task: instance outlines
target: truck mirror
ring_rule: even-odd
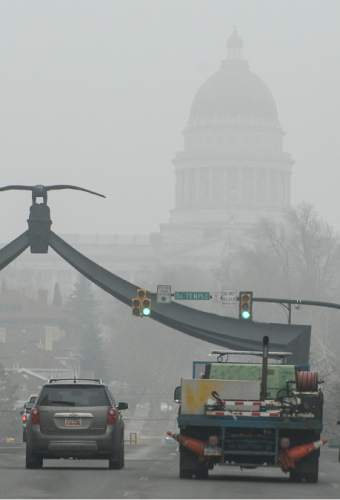
[[[181,386],[177,386],[175,389],[174,394],[174,401],[178,403],[182,402],[181,401]]]

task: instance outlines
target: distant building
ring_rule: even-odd
[[[252,72],[243,57],[243,43],[235,29],[227,42],[227,57],[216,72],[200,87],[192,103],[188,122],[184,131],[184,148],[174,158],[176,185],[175,208],[171,210],[169,222],[161,225],[159,233],[127,237],[123,235],[67,235],[65,239],[98,263],[129,280],[147,286],[152,282],[152,275],[157,265],[198,265],[206,270],[217,265],[220,258],[227,253],[230,246],[241,241],[249,228],[253,226],[264,216],[279,220],[290,205],[292,159],[283,149],[283,132],[280,125],[276,105],[271,92],[261,79]],[[18,285],[31,294],[43,285],[49,289],[49,301],[56,281],[60,284],[61,292],[64,296],[70,293],[77,273],[51,251],[48,256],[23,255],[1,273],[12,287]]]
[[[279,220],[290,205],[292,159],[283,149],[283,132],[279,122],[276,104],[270,91],[260,78],[251,71],[242,54],[243,43],[235,29],[227,42],[227,57],[216,72],[200,87],[193,100],[187,125],[184,130],[184,149],[175,156],[176,193],[175,208],[171,211],[169,223],[161,225],[160,234],[153,236],[155,244],[165,258],[175,254],[176,259],[182,260],[186,253],[203,246],[210,247],[219,240],[221,248],[226,239],[239,240],[247,229],[264,217]]]

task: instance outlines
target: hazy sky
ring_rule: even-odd
[[[157,231],[159,223],[168,221],[169,210],[173,207],[174,179],[172,160],[176,152],[182,148],[182,133],[195,92],[226,56],[226,41],[235,24],[244,41],[244,52],[252,70],[267,83],[276,101],[282,126],[286,133],[285,148],[294,158],[293,177],[293,204],[304,200],[313,203],[328,221],[340,228],[339,170],[340,166],[339,116],[340,60],[340,2],[335,0],[0,0],[0,65],[1,105],[0,125],[1,185],[12,183],[73,183],[101,191],[108,196],[107,201],[80,193],[60,192],[50,195],[54,231],[61,233],[127,233]],[[30,198],[27,193],[0,193],[1,242],[25,230]]]

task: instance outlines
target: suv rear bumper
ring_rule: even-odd
[[[78,458],[107,458],[111,457],[119,444],[119,430],[112,426],[108,426],[104,434],[98,435],[91,434],[75,436],[67,436],[59,434],[46,434],[40,431],[40,427],[35,425],[30,428],[27,438],[28,443],[33,453],[37,453],[47,458],[67,458],[71,457]]]

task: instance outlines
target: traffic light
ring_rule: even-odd
[[[138,316],[140,316],[141,315],[141,311],[140,302],[138,298],[133,298],[132,301],[132,311],[133,315]]]
[[[245,292],[240,292],[239,295],[239,319],[246,320],[252,320],[252,308],[253,292],[249,291]]]
[[[142,312],[143,316],[150,316],[151,312],[151,300],[149,298],[145,298],[142,303]]]
[[[144,317],[147,317],[151,315],[151,298],[148,296],[149,292],[145,289],[137,289],[137,296],[132,299],[132,311],[133,315]]]

